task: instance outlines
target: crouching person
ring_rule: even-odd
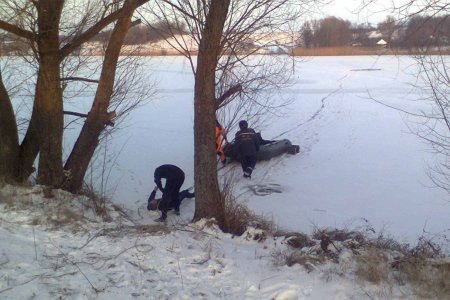
[[[154,210],[159,209],[161,212],[161,217],[155,220],[157,222],[164,222],[167,217],[167,211],[171,208],[175,209],[175,214],[179,215],[180,211],[180,205],[181,201],[179,196],[181,187],[185,179],[185,175],[183,171],[178,167],[174,165],[166,164],[160,166],[155,169],[154,174],[154,181],[156,185],[151,194],[148,200],[148,204],[147,209],[152,211],[152,201],[154,201],[157,190],[160,190],[162,193],[162,198],[154,204],[155,208]],[[163,188],[162,184],[161,179],[165,178],[165,184]]]

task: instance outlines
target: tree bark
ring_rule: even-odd
[[[202,218],[215,218],[222,230],[226,228],[225,208],[219,187],[217,173],[217,165],[215,149],[215,114],[216,110],[215,91],[215,72],[221,50],[221,39],[225,22],[228,12],[230,0],[211,0],[209,10],[199,47],[196,72],[195,76],[194,99],[194,125],[195,169],[196,208],[194,216],[194,220],[198,220]]]
[[[3,83],[2,75],[0,70],[0,178],[4,178],[7,182],[11,182],[17,180],[17,176],[19,152],[19,147],[17,127],[16,121],[13,108],[7,91]]]
[[[39,161],[38,183],[45,185],[58,187],[62,182],[63,177],[62,158],[63,116],[63,105],[60,78],[59,53],[59,26],[64,0],[40,0],[36,5],[38,12],[38,30],[39,32],[37,40],[40,62],[36,87],[35,102],[37,117],[36,121],[39,132],[38,136],[40,156]]]
[[[116,70],[120,51],[131,22],[131,18],[138,4],[135,0],[127,0],[124,5],[122,15],[118,20],[109,41],[106,51],[99,83],[93,104],[79,136],[65,165],[64,169],[70,173],[63,188],[74,193],[80,191],[90,161],[99,142],[100,136],[107,124],[111,121],[108,113],[108,109],[114,85]]]
[[[39,129],[37,125],[37,111],[36,106],[33,106],[33,110],[27,131],[23,140],[20,146],[19,160],[18,173],[18,182],[25,182],[34,170],[33,165],[39,152]]]

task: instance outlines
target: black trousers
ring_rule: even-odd
[[[179,211],[180,204],[181,202],[179,196],[180,188],[184,182],[185,176],[184,176],[173,179],[168,179],[165,185],[163,194],[160,202],[158,208],[162,213],[162,218],[166,219],[168,209],[171,207],[174,207],[176,211]]]
[[[256,155],[245,155],[241,157],[241,165],[244,173],[248,175],[251,175],[254,168],[256,164]]]

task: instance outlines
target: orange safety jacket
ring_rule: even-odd
[[[215,127],[216,137],[216,151],[218,155],[219,155],[222,162],[226,159],[225,155],[222,148],[223,139],[226,139],[226,136],[224,127],[215,125],[217,126]]]

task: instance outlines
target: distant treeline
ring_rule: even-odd
[[[129,30],[124,43],[126,45],[137,45],[155,42],[162,40],[175,34],[182,34],[186,32],[186,27],[180,23],[177,24],[168,22],[159,22],[149,25],[140,24],[134,26]],[[9,33],[5,33],[0,30],[0,55],[17,54],[21,55],[29,53],[32,48],[29,43],[25,40]],[[104,30],[89,40],[92,42],[103,42],[108,41],[111,34],[111,30]],[[61,35],[60,40],[63,41],[66,37]]]
[[[145,25],[141,24],[134,26],[128,31],[126,38],[124,42],[125,45],[135,45],[144,44],[152,42],[156,42],[171,36],[174,34],[180,34],[185,33],[186,27],[178,22],[178,24],[165,22],[159,22],[149,25]],[[91,40],[96,41],[102,42],[108,39],[111,33],[110,31],[103,31]]]
[[[358,54],[368,53],[374,48],[384,48],[409,50],[425,47],[450,46],[450,15],[430,16],[416,15],[408,19],[398,20],[389,16],[382,22],[376,25],[366,24],[353,24],[349,21],[333,16],[321,19],[304,22],[298,32],[297,38],[291,47],[295,48],[292,53],[296,55],[329,55],[325,48],[339,49],[341,55],[356,55],[354,54],[346,54],[350,51],[343,49],[347,47],[366,49]],[[179,22],[173,23],[164,21],[153,24],[141,24],[133,26],[126,35],[125,45],[137,45],[155,42],[162,40],[176,34],[183,34],[187,32],[186,26]],[[20,38],[0,31],[0,55],[17,54],[25,54],[30,52],[32,48],[29,43]],[[110,29],[106,30],[91,38],[91,42],[100,42],[107,41],[111,33]],[[323,49],[319,51],[311,49]],[[61,41],[66,37],[62,36]],[[354,53],[353,49],[350,53]]]
[[[389,47],[410,48],[436,46],[445,46],[450,45],[450,15],[436,16],[421,16],[417,15],[405,20],[399,21],[392,17],[388,16],[385,21],[381,22],[375,26],[368,24],[353,24],[347,20],[334,17],[328,17],[323,19],[310,21],[305,22],[299,31],[299,37],[296,43],[297,47],[309,48],[340,47],[356,46],[361,47],[372,47],[384,44]]]

